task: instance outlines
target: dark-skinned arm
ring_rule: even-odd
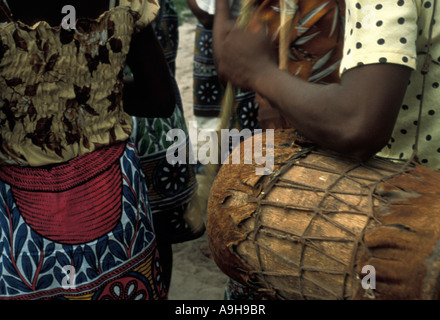
[[[203,10],[197,5],[196,0],[187,0],[188,7],[189,7],[191,11],[198,20],[203,26],[204,28],[208,29],[212,29],[213,25],[214,16],[208,13]]]
[[[323,85],[306,82],[278,68],[270,39],[262,31],[250,32],[235,28],[232,22],[227,1],[220,0],[216,1],[216,14],[214,22],[214,52],[218,73],[236,87],[256,92],[266,99],[272,106],[281,112],[295,129],[309,139],[322,147],[363,160],[367,159],[382,149],[389,140],[406,90],[411,70],[403,66],[388,64],[368,65],[352,69],[343,74],[340,84]]]
[[[124,105],[124,110],[131,115],[142,117],[170,117],[174,110],[176,103],[173,84],[169,68],[164,55],[163,50],[157,38],[151,25],[133,35],[129,52],[127,56],[127,63],[133,74],[133,80],[128,79],[125,83],[123,95]]]

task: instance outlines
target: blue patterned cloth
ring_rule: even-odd
[[[14,200],[12,186],[0,180],[0,253],[0,299],[67,299],[81,296],[85,299],[154,299],[166,297],[166,293],[161,282],[160,265],[157,253],[155,232],[152,223],[152,215],[147,195],[147,189],[136,150],[133,145],[127,144],[120,159],[120,179],[122,194],[120,194],[121,208],[116,226],[110,231],[89,242],[73,244],[67,244],[51,240],[49,235],[45,236],[38,233],[26,222]]]

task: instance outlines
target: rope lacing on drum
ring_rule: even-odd
[[[395,166],[391,167],[388,161],[369,163],[358,162],[350,166],[343,172],[330,170],[326,167],[305,163],[298,160],[313,155],[311,154],[330,157],[339,157],[338,155],[327,152],[323,153],[313,148],[308,148],[299,152],[285,163],[280,170],[268,181],[264,182],[260,196],[256,200],[258,206],[254,216],[256,227],[248,235],[248,239],[258,246],[256,252],[259,263],[259,268],[250,272],[250,274],[259,274],[263,276],[257,279],[265,283],[259,286],[252,282],[248,283],[261,293],[266,293],[283,298],[281,291],[286,290],[272,286],[265,278],[269,276],[290,276],[281,272],[263,270],[260,249],[269,250],[271,249],[256,240],[256,235],[260,233],[301,244],[301,255],[298,263],[288,260],[292,265],[299,270],[299,288],[289,288],[290,292],[295,292],[304,299],[310,298],[325,299],[330,296],[336,299],[345,299],[350,297],[351,292],[334,292],[323,283],[313,283],[327,294],[318,296],[305,292],[304,281],[313,282],[311,278],[306,276],[305,272],[318,272],[340,276],[344,278],[344,289],[354,276],[352,268],[355,262],[355,256],[351,257],[351,263],[344,262],[330,254],[317,245],[316,241],[339,242],[353,243],[357,252],[357,246],[362,242],[361,231],[357,234],[332,218],[331,214],[341,213],[362,215],[370,219],[375,220],[373,208],[373,193],[378,182],[386,180],[393,175],[397,175],[401,172]],[[294,211],[309,212],[312,216],[308,225],[302,234],[287,234],[261,223],[261,211],[263,206],[270,206]],[[283,187],[297,188],[323,194],[316,206],[299,206],[293,203],[289,204],[282,204],[264,199],[274,186]],[[327,188],[321,188],[283,178],[283,174],[293,166],[303,167],[337,175],[338,176]],[[305,265],[304,255],[308,247],[315,250],[327,258],[345,266],[346,270],[342,271],[327,269],[322,269]],[[334,237],[316,236],[307,234],[319,217],[350,236],[344,237]],[[371,199],[367,209],[361,210],[338,196],[348,194]],[[346,178],[360,184],[360,193],[335,190],[340,182]],[[333,211],[325,208],[323,204],[329,197],[347,206],[348,211]],[[381,179],[366,178],[362,177],[363,183],[359,182],[360,177],[356,173],[356,169],[367,169],[373,174],[380,175]],[[280,260],[289,258],[279,256]]]
[[[333,171],[328,168],[304,163],[298,160],[314,154],[319,154],[331,157],[337,157],[337,154],[325,153],[320,153],[319,149],[311,148],[304,149],[286,162],[280,170],[274,174],[272,178],[263,182],[262,191],[257,199],[251,199],[258,204],[255,214],[255,229],[248,232],[248,239],[255,244],[256,254],[259,264],[255,270],[242,270],[252,276],[248,284],[258,292],[283,299],[281,292],[289,290],[304,299],[310,298],[325,299],[332,297],[338,299],[352,298],[354,287],[360,280],[355,270],[356,254],[360,246],[365,246],[363,239],[363,234],[369,223],[367,222],[362,232],[354,233],[348,228],[332,219],[331,214],[337,213],[325,208],[323,204],[329,197],[346,205],[347,211],[338,211],[338,213],[365,215],[369,221],[380,224],[375,215],[374,204],[378,202],[389,204],[386,199],[378,196],[375,192],[378,186],[392,178],[409,171],[418,161],[418,143],[420,134],[421,120],[424,98],[426,77],[432,61],[430,53],[432,42],[432,32],[436,7],[436,0],[434,0],[427,50],[422,70],[423,80],[419,111],[419,117],[413,152],[409,160],[394,160],[399,164],[389,168],[390,162],[376,156],[376,162],[355,162],[343,172]],[[261,250],[272,250],[267,246],[261,243],[256,237],[258,232],[301,244],[300,260],[294,262],[288,261],[293,267],[299,269],[299,288],[280,288],[271,284],[267,277],[272,276],[288,276],[294,275],[275,271],[264,270],[261,254]],[[289,213],[289,210],[308,212],[313,215],[303,233],[298,235],[286,233],[263,224],[261,220],[261,211],[263,206],[279,207]],[[274,186],[295,188],[323,194],[318,204],[313,207],[300,206],[294,203],[286,204],[281,204],[266,199],[267,194]],[[296,182],[284,178],[283,174],[294,166],[302,166],[340,176],[330,185],[323,188]],[[337,257],[333,256],[320,247],[317,241],[350,242],[355,246],[350,263],[346,264]],[[317,251],[325,257],[346,266],[344,272],[307,266],[304,262],[307,247]],[[351,237],[321,237],[306,234],[318,218],[322,218],[337,228],[351,235]],[[307,276],[307,272],[319,272],[343,277],[342,292],[335,292],[323,283],[317,283]],[[356,182],[360,179],[364,180],[359,193],[336,190],[337,184],[345,178]],[[340,195],[350,195],[368,198],[368,204],[363,211],[344,200]],[[316,287],[321,289],[323,294],[314,295],[306,292],[305,281],[313,282]],[[380,178],[360,177],[356,175],[356,169],[367,169]],[[278,258],[288,260],[288,257],[277,256]],[[257,278],[252,275],[263,275]],[[351,291],[346,291],[351,287]]]

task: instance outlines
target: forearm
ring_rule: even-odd
[[[231,18],[227,1],[219,0],[216,4],[216,15],[214,23],[214,52],[217,70],[222,79],[229,81],[234,87],[253,91],[260,95],[279,111],[292,126],[306,137],[322,147],[362,159],[366,159],[384,147],[389,140],[408,84],[411,69],[402,65],[383,63],[372,64],[350,69],[342,77],[340,84],[321,85],[305,81],[291,75],[286,71],[279,70],[275,50],[270,37],[266,35],[264,25],[256,26],[253,31],[245,30],[235,27]]]
[[[381,149],[389,140],[405,90],[410,70],[396,66],[371,66],[349,72],[340,84],[328,84],[328,85],[309,83],[271,66],[262,71],[262,75],[256,75],[255,80],[252,85],[252,89],[266,98],[272,106],[278,109],[298,132],[323,147],[362,159],[366,159]],[[387,73],[400,77],[401,81],[394,80],[391,85],[391,78],[382,76]],[[369,78],[369,82],[364,81]]]
[[[265,82],[257,81],[253,89],[267,99],[272,107],[276,108],[296,130],[314,142],[318,142],[321,146],[345,153],[353,151],[351,146],[352,144],[350,134],[355,135],[354,131],[350,126],[356,116],[352,109],[346,108],[343,102],[343,97],[337,92],[340,92],[340,86],[336,84],[324,85],[309,83],[292,76],[286,72],[275,68],[269,73],[264,76]]]

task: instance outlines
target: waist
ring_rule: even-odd
[[[13,165],[37,167],[64,163],[73,159],[79,156],[85,155],[103,147],[127,141],[131,133],[132,127],[132,121],[130,116],[124,113],[120,118],[113,117],[112,121],[108,121],[98,125],[83,126],[86,130],[75,126],[75,130],[63,130],[57,126],[52,124],[51,129],[36,127],[34,130],[24,126],[17,126],[11,131],[6,125],[5,128],[0,128],[0,138],[2,142],[0,145],[0,166],[5,165]]]
[[[118,143],[118,144],[99,149],[93,152],[79,156],[65,163],[53,165],[37,167],[10,165],[0,166],[0,179],[13,186],[21,190],[58,192],[67,190],[84,183],[108,169],[121,155],[125,147],[125,143]]]

